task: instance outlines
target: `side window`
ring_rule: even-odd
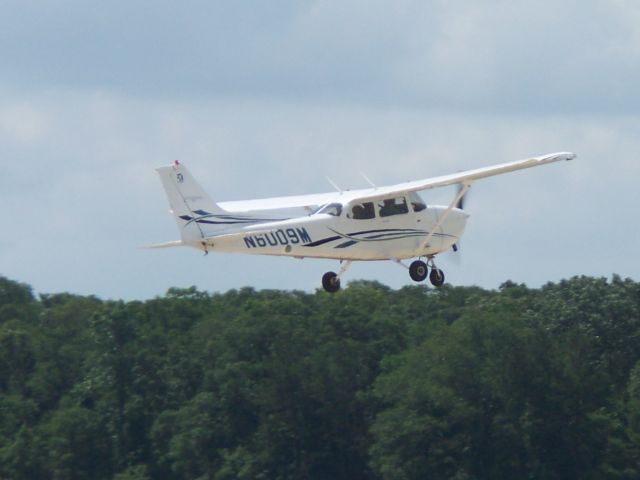
[[[365,202],[365,203],[353,205],[351,211],[350,218],[356,219],[358,220],[375,218],[375,210],[373,202]]]
[[[398,198],[385,199],[380,203],[378,204],[379,208],[379,216],[384,217],[395,215],[408,213],[408,208],[404,197],[396,197]]]

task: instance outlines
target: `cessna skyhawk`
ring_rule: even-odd
[[[176,160],[173,165],[157,169],[165,190],[182,239],[152,247],[189,246],[206,252],[224,252],[288,256],[298,258],[319,258],[340,260],[341,267],[337,273],[330,271],[324,274],[321,285],[330,293],[340,289],[340,279],[353,261],[390,260],[403,264],[401,260],[416,259],[408,266],[410,277],[419,283],[428,277],[435,287],[444,284],[444,273],[435,265],[434,256],[450,249],[456,250],[469,215],[462,210],[463,199],[474,181],[496,175],[555,162],[575,159],[576,155],[569,152],[561,152],[422,180],[358,190],[242,201],[214,202],[194,179],[185,167]],[[426,205],[417,192],[457,184],[458,190],[448,206]],[[293,208],[300,211],[293,217],[289,213]]]

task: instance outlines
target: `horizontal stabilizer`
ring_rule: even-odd
[[[183,246],[187,245],[181,240],[174,240],[176,241],[171,241],[162,243],[147,245],[141,247],[139,248],[149,249],[153,249],[166,248]]]

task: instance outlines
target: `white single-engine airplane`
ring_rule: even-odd
[[[577,156],[567,151],[428,179],[360,190],[216,203],[202,189],[183,165],[176,161],[172,166],[157,168],[181,235],[181,240],[155,245],[151,247],[188,246],[208,252],[225,252],[335,259],[342,263],[339,272],[326,272],[322,279],[323,288],[329,292],[339,291],[341,277],[354,260],[391,260],[400,263],[405,259],[418,258],[408,266],[411,279],[420,283],[428,277],[435,287],[444,284],[444,274],[434,263],[434,256],[450,249],[457,250],[457,244],[464,230],[469,215],[462,210],[464,196],[474,181],[487,177],[564,160],[572,160]],[[457,193],[448,206],[426,205],[416,192],[455,184],[459,186]],[[282,212],[293,209],[306,209],[304,214],[291,217]]]

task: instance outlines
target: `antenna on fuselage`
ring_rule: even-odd
[[[343,191],[335,182],[334,183],[330,177],[326,176],[327,181],[341,194],[343,193]]]
[[[360,172],[360,174],[365,180],[365,181],[375,189],[377,189],[377,186],[362,172]]]

